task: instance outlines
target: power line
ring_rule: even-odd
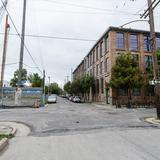
[[[54,36],[42,35],[36,35],[32,34],[34,35],[30,34],[26,35],[28,34],[24,35],[27,37],[40,38],[54,39],[65,40],[81,41],[97,41],[95,39],[91,39],[79,38],[63,37]],[[8,35],[19,36],[18,34],[17,34],[11,33]],[[2,35],[5,33],[0,33]]]
[[[120,10],[114,10],[103,8],[94,7],[83,5],[70,3],[62,1],[62,2],[57,1],[53,0],[42,0],[44,1],[48,1],[48,2],[60,4],[72,6],[80,8],[84,8],[88,9],[97,10],[109,12],[120,13],[128,14],[129,16],[129,14],[132,15],[140,15],[138,14],[127,12]]]
[[[1,0],[2,3],[7,13],[9,18],[10,18],[12,24],[17,34],[22,41],[21,35],[20,35],[16,26],[10,14],[5,5],[3,1]],[[24,46],[25,48],[30,57],[35,65],[36,67],[37,65],[37,69],[38,69],[41,74],[42,72],[38,66],[30,52],[27,47],[25,43],[24,42],[23,40]]]

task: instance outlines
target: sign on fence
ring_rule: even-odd
[[[1,97],[0,95],[1,99],[0,101],[1,105],[6,106],[32,106],[36,103],[34,102],[39,102],[42,106],[42,101],[43,89],[41,88],[17,88],[9,87],[5,87],[0,90]]]

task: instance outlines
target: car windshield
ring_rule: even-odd
[[[51,98],[56,98],[56,95],[50,95],[52,96],[48,96]]]

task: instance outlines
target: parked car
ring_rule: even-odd
[[[48,98],[48,103],[56,103],[57,101],[57,95],[50,95]]]
[[[73,102],[78,103],[82,102],[81,101],[80,97],[76,96],[73,98]]]
[[[69,98],[70,101],[73,101],[73,98],[75,97],[71,96]]]

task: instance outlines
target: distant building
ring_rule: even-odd
[[[95,90],[92,94],[92,100],[99,102],[104,102],[112,104],[115,104],[115,91],[106,85],[110,81],[111,75],[111,70],[113,65],[115,64],[116,58],[120,53],[129,52],[136,58],[139,63],[139,66],[144,73],[147,72],[152,62],[152,56],[150,42],[150,35],[148,31],[132,29],[121,28],[113,27],[109,27],[109,28],[96,43],[91,49],[74,71],[73,76],[74,79],[81,77],[83,75],[90,75],[94,76],[95,80]],[[132,92],[132,96],[133,102],[145,103],[150,101],[154,101],[154,86],[152,86],[152,90],[149,91],[135,88]],[[118,94],[121,99],[121,103],[126,103],[127,99],[127,91],[123,88],[118,89]],[[157,48],[160,48],[160,33],[156,33],[156,44]]]

